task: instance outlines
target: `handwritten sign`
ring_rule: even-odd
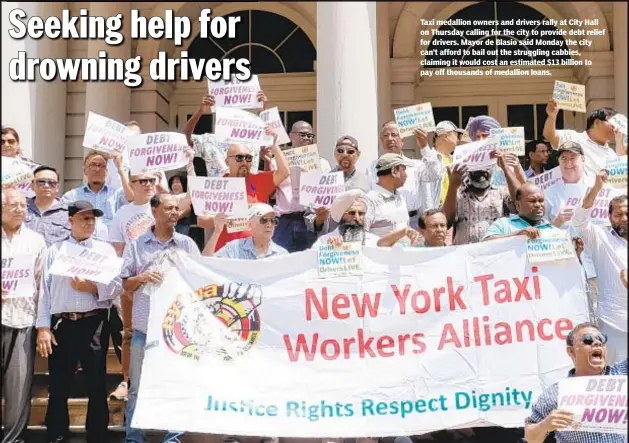
[[[616,130],[626,136],[628,135],[627,130],[627,117],[624,115],[619,113],[611,117],[608,121]]]
[[[302,172],[300,179],[299,202],[301,205],[309,207],[328,207],[334,202],[338,195],[345,191],[345,185],[342,171],[328,173],[310,172]]]
[[[244,177],[214,177],[210,178],[206,177],[198,177],[190,176],[188,179],[188,185],[195,213],[198,215],[212,216],[220,213],[242,217],[246,217],[248,213],[248,209],[245,179]]]
[[[607,160],[605,167],[608,173],[607,184],[613,187],[625,189],[628,183],[627,177],[628,159],[627,155],[623,156],[617,157],[616,158]]]
[[[259,116],[264,121],[266,125],[277,131],[278,137],[278,144],[282,145],[290,143],[290,139],[285,129],[282,121],[280,117],[279,111],[277,107],[274,107],[261,112]]]
[[[257,75],[253,75],[250,80],[244,82],[239,80],[233,74],[230,81],[220,80],[212,83],[208,78],[208,90],[210,94],[214,95],[215,99],[215,105],[212,109],[212,112],[216,112],[216,107],[222,107],[238,109],[259,109],[263,108],[263,103],[257,99],[257,95],[260,90],[259,80]]]
[[[90,111],[88,117],[87,124],[83,141],[83,147],[107,153],[121,153],[125,151],[127,146],[127,137],[133,134],[126,126],[116,121]]]
[[[127,141],[131,174],[136,174],[174,170],[184,167],[189,163],[184,150],[188,145],[185,134],[170,132],[158,132],[129,136]]]
[[[547,233],[542,229],[540,239],[527,239],[527,255],[529,263],[533,264],[576,258],[576,253],[571,240],[566,231]]]
[[[13,257],[6,257],[2,258],[2,290],[8,292],[8,295],[3,295],[4,298],[20,298],[31,297],[34,292],[34,255],[17,255]]]
[[[620,376],[571,377],[560,380],[558,386],[558,409],[574,413],[574,419],[572,425],[557,431],[560,432],[586,432],[609,433],[627,435],[627,375]]]
[[[435,129],[435,122],[431,104],[432,103],[428,102],[394,110],[395,119],[399,129],[401,137],[407,137],[413,135],[413,131],[416,129],[421,129],[427,132],[433,132]]]
[[[243,232],[249,230],[249,218],[229,218],[227,222],[226,227],[227,233]]]
[[[318,152],[317,145],[309,145],[301,147],[284,150],[283,153],[288,163],[291,168],[295,167],[307,172],[320,171],[321,169],[320,160]]]
[[[216,107],[215,118],[216,116],[215,134],[219,141],[233,143],[246,143],[257,146],[271,146],[273,143],[273,138],[265,134],[265,129],[266,123],[258,116],[243,110],[220,107]]]
[[[362,257],[363,258],[361,242],[347,242],[338,247],[331,245],[322,245],[317,248],[318,274],[319,278],[324,278],[336,276],[340,276],[363,275]]]
[[[575,84],[555,80],[552,98],[557,102],[558,108],[568,111],[572,111],[586,113],[585,90],[585,85]]]
[[[490,129],[490,137],[499,137],[499,149],[506,153],[512,153],[519,156],[525,155],[525,142],[524,127],[509,127],[505,128],[496,128]]]
[[[123,259],[113,255],[104,254],[72,243],[64,242],[60,248],[59,253],[50,269],[49,274],[66,277],[79,277],[84,279],[90,281],[106,284],[110,283],[120,272],[123,263]]]
[[[488,169],[492,167],[496,164],[496,159],[491,155],[499,147],[499,139],[495,137],[458,146],[453,153],[453,164],[463,163],[467,165],[469,171]]]
[[[539,187],[543,192],[563,178],[559,167],[556,167],[548,171],[546,171],[541,174],[528,178],[527,181]]]

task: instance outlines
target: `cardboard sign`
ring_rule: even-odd
[[[541,174],[528,178],[527,181],[534,184],[544,191],[548,188],[556,183],[563,178],[562,177],[560,169],[558,166],[548,171],[546,171]]]
[[[431,104],[432,103],[428,102],[427,103],[419,104],[394,110],[395,119],[400,132],[400,136],[404,138],[413,135],[413,131],[416,129],[421,129],[427,132],[433,132],[435,129],[435,122]]]
[[[627,188],[628,181],[627,179],[628,157],[625,155],[612,159],[608,159],[606,163],[605,168],[608,174],[607,179],[607,184],[615,188],[620,188],[624,189]]]
[[[217,107],[215,114],[216,121],[215,126],[215,134],[219,141],[233,143],[245,143],[257,146],[272,146],[273,142],[272,136],[266,135],[265,130],[266,123],[258,116],[239,109],[233,109],[222,107]]]
[[[121,153],[125,151],[127,147],[127,137],[133,134],[126,126],[116,121],[90,111],[88,117],[87,124],[83,141],[83,147],[107,153]]]
[[[467,165],[469,171],[488,169],[492,167],[496,164],[496,158],[491,155],[499,146],[499,139],[495,137],[458,146],[456,148],[453,154],[453,164],[463,163]]]
[[[342,171],[328,173],[310,172],[302,172],[300,178],[299,202],[302,206],[311,207],[329,207],[341,193],[345,192],[345,183]]]
[[[152,133],[135,135],[128,137],[127,142],[129,153],[130,170],[131,174],[136,174],[175,170],[184,167],[189,163],[185,151],[188,145],[185,134],[170,132],[159,132]]]
[[[242,217],[246,217],[248,213],[248,207],[245,181],[245,177],[211,177],[213,178],[188,176],[188,186],[190,193],[194,210],[197,215],[212,216],[221,213]]]
[[[233,75],[229,82],[222,80],[211,82],[208,78],[208,90],[210,94],[214,95],[215,99],[215,105],[212,109],[212,112],[216,112],[216,107],[222,107],[238,109],[263,109],[263,103],[257,99],[257,95],[260,90],[259,80],[257,75],[253,75],[249,80],[244,82],[239,80]]]
[[[568,111],[572,111],[586,113],[585,86],[578,84],[574,84],[556,80],[554,86],[552,98],[557,102],[558,108]]]
[[[2,258],[2,291],[8,291],[8,295],[3,295],[3,298],[19,298],[32,297],[34,293],[34,263],[35,257],[32,255],[17,255],[13,257],[6,257]]]
[[[627,136],[627,117],[624,115],[619,113],[611,117],[608,121],[617,131],[626,136]]]
[[[49,270],[50,274],[65,277],[79,277],[89,281],[105,284],[108,284],[119,275],[123,263],[123,259],[114,255],[103,254],[76,244],[65,242],[60,248],[59,253]]]
[[[339,247],[332,245],[322,245],[317,247],[318,274],[320,278],[337,277],[343,276],[362,275],[363,271],[362,262],[362,244],[359,242],[345,242]]]
[[[2,156],[1,166],[2,168],[2,187],[21,185],[23,183],[28,183],[32,182],[33,176],[32,168],[23,160],[14,158]]]
[[[249,218],[229,218],[226,227],[227,233],[243,232],[249,230]]]
[[[506,153],[512,153],[518,156],[522,156],[525,155],[525,142],[524,127],[509,127],[505,128],[494,128],[490,129],[490,137],[499,137],[499,149]]]
[[[570,237],[566,231],[547,233],[543,229],[539,239],[527,239],[527,255],[529,263],[534,264],[576,258],[576,253]]]
[[[282,121],[280,117],[279,111],[277,107],[274,107],[261,112],[259,116],[265,123],[267,125],[276,130],[278,135],[278,144],[281,145],[290,143],[290,139],[285,129]]]
[[[317,145],[314,144],[301,147],[284,150],[283,153],[288,162],[288,163],[291,168],[296,167],[307,172],[320,171],[321,169],[320,160],[318,152]]]

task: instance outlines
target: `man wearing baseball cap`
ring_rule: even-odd
[[[49,248],[43,263],[41,293],[38,304],[37,327],[37,349],[42,357],[48,358],[49,382],[50,386],[46,422],[47,441],[56,441],[60,438],[68,436],[69,430],[68,399],[77,360],[81,362],[89,395],[89,402],[86,423],[88,441],[107,441],[109,417],[106,382],[106,355],[109,345],[108,312],[114,299],[121,291],[121,278],[117,275],[109,284],[97,283],[77,276],[71,277],[52,275],[50,269],[66,243],[83,247],[100,254],[116,257],[115,249],[106,242],[93,239],[97,218],[104,215],[103,211],[94,207],[89,201],[80,200],[69,203],[68,208],[71,231],[70,237],[64,241],[52,244]]]
[[[440,122],[436,125],[435,134],[434,147],[437,152],[437,156],[440,160],[444,168],[451,164],[453,160],[452,155],[464,131],[456,126],[453,122],[445,120]],[[447,174],[443,174],[442,178],[438,181],[426,183],[431,186],[433,199],[433,207],[437,208],[442,206],[446,196],[449,182]]]
[[[279,212],[267,204],[257,203],[250,206],[248,215],[251,234],[251,237],[232,240],[223,246],[218,252],[214,253],[218,239],[215,234],[223,229],[216,229],[207,244],[202,255],[223,258],[251,260],[260,259],[278,255],[288,254],[288,251],[272,241],[276,227],[279,222]],[[215,218],[215,224],[222,227],[226,225],[227,221],[225,214],[218,214]]]

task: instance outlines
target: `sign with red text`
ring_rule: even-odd
[[[303,171],[307,172],[320,171],[321,169],[321,164],[317,146],[316,144],[284,150],[283,153],[288,163],[291,168],[299,168]]]
[[[557,103],[558,109],[564,109],[562,110],[586,113],[585,86],[578,84],[574,84],[556,80],[554,86],[552,97]]]
[[[242,110],[222,107],[217,107],[215,114],[216,121],[215,126],[215,135],[219,141],[231,143],[244,143],[256,146],[272,146],[273,142],[273,137],[266,135],[265,130],[266,123],[258,116]]]
[[[628,135],[627,128],[627,118],[625,115],[618,113],[611,117],[608,121],[617,131],[626,136]]]
[[[248,213],[248,206],[245,179],[244,177],[211,177],[204,177],[188,176],[188,186],[195,214],[206,216],[213,216],[219,213],[223,213],[227,215],[246,217]]]
[[[233,74],[229,82],[222,80],[211,82],[208,78],[208,89],[210,94],[214,95],[216,105],[212,107],[212,112],[216,112],[216,107],[222,107],[240,109],[263,109],[263,103],[257,99],[257,95],[260,90],[259,80],[257,75],[253,75],[248,81],[240,81]]]
[[[525,142],[524,127],[509,127],[505,128],[494,128],[490,129],[489,137],[499,137],[499,149],[506,153],[512,153],[518,156],[522,156],[525,155]]]
[[[130,170],[131,174],[136,174],[175,170],[184,167],[189,163],[185,151],[188,144],[185,134],[170,132],[157,132],[130,136],[127,140],[129,155]]]
[[[336,197],[345,191],[345,184],[342,170],[341,171],[327,173],[311,172],[301,172],[300,178],[299,197],[299,204],[306,207],[329,207],[335,201]]]
[[[541,174],[528,178],[527,181],[534,184],[544,191],[548,188],[556,183],[562,179],[561,171],[558,166],[550,170],[546,171]]]
[[[586,376],[565,378],[558,382],[558,400],[557,409],[573,413],[574,418],[571,426],[558,430],[558,432],[591,432],[627,435],[627,399],[628,391],[626,374],[616,376],[600,376],[592,377]]]
[[[107,153],[121,153],[125,151],[127,146],[127,137],[133,133],[123,124],[98,114],[90,111],[89,113],[83,141],[83,147]]]
[[[428,102],[394,110],[395,119],[400,132],[400,136],[404,138],[413,135],[414,129],[420,129],[426,132],[433,132],[435,129],[435,122],[431,103]]]
[[[259,116],[265,123],[273,129],[277,131],[278,137],[278,144],[281,145],[290,143],[290,139],[287,133],[280,116],[279,111],[277,107],[274,107],[261,112]]]
[[[565,338],[576,324],[589,320],[589,309],[578,260],[566,260],[536,265],[527,263],[526,240],[522,236],[448,248],[382,248],[363,246],[362,276],[319,277],[318,250],[312,249],[295,254],[243,261],[194,257],[179,251],[161,286],[150,293],[150,313],[142,380],[132,426],[137,428],[234,435],[317,438],[415,435],[480,422],[479,426],[521,427],[544,387],[563,378],[573,364],[565,351]],[[253,376],[262,368],[265,376]]]
[[[60,247],[58,255],[49,270],[50,274],[59,276],[70,277],[78,277],[90,281],[105,284],[109,284],[113,279],[119,275],[123,263],[123,259],[114,255],[105,254],[74,244],[65,241]]]
[[[34,271],[35,256],[31,255],[17,255],[13,257],[2,257],[2,284],[3,298],[15,298],[32,297],[35,289],[34,280],[35,280]],[[4,295],[4,291],[7,291],[8,295]]]
[[[610,226],[609,215],[609,202],[615,197],[627,192],[620,189],[613,188],[605,185],[598,194],[589,213],[589,217],[592,222]],[[584,188],[577,184],[565,184],[565,200],[564,207],[574,209],[581,206],[584,197],[592,190],[589,186],[584,194],[582,191]]]
[[[606,184],[615,188],[626,189],[628,182],[627,177],[628,159],[627,155],[623,155],[612,159],[608,159],[606,163],[605,168],[607,171],[607,180]]]
[[[463,163],[467,165],[469,171],[488,169],[492,168],[496,163],[496,159],[493,154],[499,147],[499,141],[498,137],[494,137],[458,146],[456,148],[453,154],[453,164]]]

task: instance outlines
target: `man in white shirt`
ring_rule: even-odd
[[[5,411],[3,442],[23,441],[23,434],[28,424],[31,406],[31,391],[34,368],[36,331],[34,327],[36,320],[36,307],[43,254],[45,253],[46,243],[43,237],[25,226],[24,221],[26,217],[27,207],[24,195],[17,189],[9,188],[2,191],[2,327],[2,370],[3,392],[5,400]],[[15,293],[18,280],[11,277],[12,262],[26,257],[30,258],[31,266],[25,271],[30,273],[32,285],[27,292]],[[14,268],[16,273],[22,273],[24,268],[20,269]]]
[[[591,252],[594,265],[599,276],[600,289],[596,314],[599,320],[600,330],[610,338],[610,345],[608,349],[609,361],[617,361],[627,358],[627,292],[618,276],[622,270],[627,269],[627,238],[628,234],[627,195],[618,196],[611,200],[609,210],[609,216],[611,227],[606,227],[592,223],[589,217],[589,212],[592,207],[597,196],[607,180],[607,170],[602,170],[597,175],[595,183],[592,189],[583,200],[582,206],[576,209],[572,221],[572,225],[582,238],[585,245]]]

